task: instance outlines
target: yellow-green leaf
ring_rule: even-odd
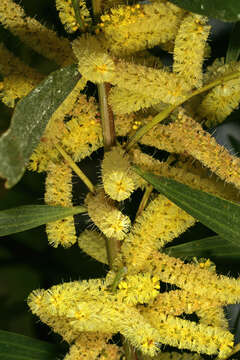
[[[39,205],[27,205],[9,209],[0,211],[0,236],[3,236],[27,230],[34,228],[41,225],[61,219],[73,215],[86,212],[86,208],[82,206],[77,206],[70,208],[63,207],[59,206]]]
[[[147,181],[157,190],[163,194],[181,208],[205,225],[214,231],[223,238],[239,247],[240,247],[240,205],[199,190],[193,189],[172,179],[163,178],[143,171],[139,167],[134,167],[135,171]]]
[[[54,360],[58,357],[60,352],[58,346],[53,344],[18,334],[6,331],[0,330],[0,359],[3,360]]]
[[[41,137],[48,122],[52,115],[72,90],[81,77],[77,69],[76,64],[56,71],[51,74],[24,98],[18,103],[13,114],[10,128],[0,137],[0,176],[7,180],[6,187],[10,188],[16,184],[20,179],[24,172],[29,159],[34,149],[37,145]]]

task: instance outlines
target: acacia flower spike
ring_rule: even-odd
[[[126,149],[129,150],[142,138],[144,134],[145,134],[155,126],[162,121],[168,117],[177,107],[181,105],[188,100],[189,100],[193,97],[202,93],[210,89],[223,83],[237,78],[240,77],[240,71],[236,71],[232,73],[222,77],[206,85],[205,85],[201,88],[194,91],[189,95],[185,96],[184,100],[179,101],[178,103],[174,105],[170,105],[164,110],[153,118],[151,122],[141,127],[135,134],[132,138],[130,138],[126,146]]]

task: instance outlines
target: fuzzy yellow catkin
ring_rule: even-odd
[[[85,200],[86,206],[87,204],[88,214],[92,220],[96,225],[103,233],[103,234],[109,238],[114,238],[118,240],[123,240],[130,228],[131,222],[128,216],[122,214],[113,204],[110,200],[106,198],[106,196],[103,191],[98,191],[96,195],[88,194]]]
[[[5,47],[3,43],[0,43],[0,72],[3,77],[3,81],[0,84],[0,93],[1,99],[3,103],[10,107],[14,107],[16,100],[20,99],[28,94],[43,78],[43,76],[35,70],[27,65],[18,58]]]
[[[126,303],[130,305],[145,304],[151,302],[158,296],[160,287],[159,282],[159,277],[153,276],[149,273],[143,273],[145,274],[138,273],[140,274],[131,275],[127,276],[120,281],[118,285],[117,297],[118,301]]]
[[[155,312],[162,312],[170,315],[179,316],[183,314],[183,313],[187,314],[191,314],[198,311],[203,313],[208,311],[213,313],[211,314],[216,314],[222,303],[214,299],[208,299],[207,297],[203,297],[188,292],[184,290],[171,290],[171,291],[158,294],[153,303],[149,305],[147,309],[143,310],[148,313]]]
[[[103,146],[103,140],[101,124],[97,106],[96,101],[93,97],[88,98],[82,94],[78,94],[77,101],[74,103],[72,108],[69,112],[69,116],[71,116],[71,120],[67,121],[65,125],[67,133],[62,139],[62,143],[67,152],[71,155],[74,161],[77,162],[90,155],[101,147]]]
[[[138,65],[121,60],[114,63],[113,59],[108,54],[104,47],[100,37],[98,38],[91,36],[81,36],[81,38],[73,41],[73,50],[78,60],[79,71],[84,77],[93,82],[98,83],[109,82],[112,84],[131,91],[145,94],[146,88],[148,89],[148,96],[163,102],[173,104],[183,99],[186,92],[190,90],[190,86],[187,82],[177,75],[170,72],[164,69],[156,69],[148,67],[142,65]]]
[[[143,109],[148,108],[157,104],[161,102],[158,98],[153,98],[144,93],[137,92],[115,86],[110,91],[108,100],[113,110],[114,114],[122,115],[123,114],[130,114],[139,110]]]
[[[108,264],[108,261],[106,247],[106,242],[104,236],[96,231],[93,231],[85,230],[79,235],[78,240],[78,244],[81,249],[90,256],[100,262],[105,263],[103,264]]]
[[[205,44],[209,34],[210,28],[207,24],[207,18],[199,15],[194,14],[190,14],[185,17],[181,24],[175,40],[174,51],[173,56],[174,60],[173,65],[173,72],[177,74],[185,79],[190,83],[192,87],[197,87],[197,88],[202,86],[202,68],[204,57]]]
[[[193,119],[185,114],[182,109],[179,113],[178,119],[176,122],[169,125],[160,125],[141,138],[141,143],[148,145],[174,153],[183,153],[188,154],[199,161],[205,166],[217,175],[224,181],[235,186],[239,189],[240,187],[240,159],[230,154],[223,146],[219,145],[213,137],[207,132],[203,130],[202,126]]]
[[[135,180],[137,177],[131,169],[128,153],[127,155],[122,148],[118,146],[119,147],[114,147],[109,151],[105,153],[104,158],[101,165],[102,173],[102,180],[105,192],[110,196],[113,200],[122,201],[130,197],[132,193],[136,187],[136,182]]]
[[[108,346],[107,342],[111,336],[102,333],[94,332],[83,332],[75,342],[70,348],[69,352],[64,358],[64,360],[96,360],[104,349],[106,349]]]
[[[55,286],[46,291],[42,290],[36,290],[28,297],[28,304],[33,313],[39,316],[42,321],[51,326],[54,331],[59,333],[66,341],[71,342],[79,337],[82,332],[97,331],[105,333],[114,333],[121,332],[132,345],[140,349],[143,353],[151,356],[155,355],[158,349],[156,343],[159,335],[156,329],[148,323],[136,309],[119,301],[116,302],[116,297],[107,291],[106,284],[99,278],[94,280],[84,281],[80,282],[78,281]]]
[[[240,200],[240,196],[239,191],[232,185],[228,184],[215,177],[213,173],[211,177],[209,177],[208,173],[206,178],[201,171],[194,173],[193,163],[191,167],[185,169],[182,164],[178,163],[174,166],[170,165],[166,162],[162,162],[158,160],[154,159],[150,156],[141,152],[139,149],[134,149],[131,153],[133,163],[141,167],[143,170],[151,172],[159,176],[162,176],[173,179],[189,186],[192,188],[198,189],[215,195],[229,200],[236,201]],[[139,178],[139,186],[141,180]]]
[[[66,207],[72,207],[72,173],[71,169],[68,165],[63,163],[58,165],[53,163],[49,165],[46,180],[45,202],[49,205],[58,205]],[[60,244],[64,247],[69,247],[73,245],[77,240],[75,230],[74,220],[73,216],[69,216],[63,219],[48,223],[46,226],[46,231],[48,236],[48,240],[50,244],[54,247],[58,247]]]
[[[62,37],[58,37],[56,33],[43,25],[33,18],[27,17],[22,7],[11,0],[0,0],[0,21],[4,27],[20,38],[20,40],[24,42],[38,53],[62,66],[71,65],[74,61],[74,57],[71,49],[69,40]]]
[[[73,41],[72,46],[74,53],[78,60],[78,64],[79,72],[85,77],[89,80],[96,83],[111,82],[116,75],[115,65],[113,60],[107,53],[104,46],[105,45],[103,37],[98,37],[87,34],[83,34],[81,37]]]
[[[121,249],[123,254],[128,271],[133,271],[133,272],[141,270],[144,265],[146,260],[154,250],[162,247],[184,232],[195,223],[195,219],[170,201],[164,195],[158,195],[136,219],[135,223],[131,230],[129,236],[125,239]]]
[[[228,326],[228,321],[225,316],[223,307],[221,306],[211,307],[211,306],[207,309],[199,309],[196,313],[196,314],[199,318],[199,323],[221,328],[226,329],[228,329],[229,325]]]
[[[79,30],[85,30],[91,22],[91,19],[90,14],[86,6],[86,2],[83,0],[78,0],[79,14],[82,25],[80,28],[79,24],[76,18],[73,6],[71,0],[56,0],[56,7],[59,12],[59,16],[61,21],[63,24],[67,32],[72,33],[76,32],[79,28],[81,29]]]
[[[191,351],[195,351],[198,353],[204,353],[210,355],[217,354],[221,360],[230,355],[234,345],[234,336],[227,330],[202,324],[198,324],[194,322],[175,317],[157,311],[153,313],[143,313],[144,317],[157,329],[160,335],[159,338],[159,342],[182,349],[187,349]]]
[[[201,103],[198,107],[196,112],[200,119],[206,119],[205,123],[208,127],[212,127],[217,125],[223,122],[231,112],[239,106],[240,98],[240,82],[239,78],[237,78],[226,82],[211,89],[203,99]],[[209,69],[209,73],[206,78],[212,80],[214,75],[216,79],[235,71],[239,71],[240,67],[240,62],[233,62],[223,65],[221,61],[215,61],[215,64]]]
[[[163,281],[177,286],[191,293],[221,302],[223,305],[232,304],[240,301],[240,279],[229,278],[225,276],[216,274],[195,264],[185,264],[182,260],[166,255],[167,254],[153,252],[145,265],[144,271],[151,271]]]
[[[185,11],[174,5],[168,2],[160,2],[158,3],[138,4],[131,6],[124,5],[122,6],[112,8],[109,12],[102,15],[99,27],[103,32],[105,36],[111,52],[115,55],[119,56],[134,53],[137,51],[152,47],[173,40],[176,35],[179,24],[181,21]]]

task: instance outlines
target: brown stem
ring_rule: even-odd
[[[109,150],[112,146],[114,146],[116,142],[115,135],[114,119],[112,110],[109,104],[108,103],[108,94],[111,88],[111,85],[107,83],[103,83],[98,85],[98,90],[100,109],[103,135],[104,145],[105,150]]]

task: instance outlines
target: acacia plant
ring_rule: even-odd
[[[203,258],[187,261],[167,252],[166,246],[199,221],[217,233],[216,237],[201,242],[209,251],[219,243],[239,247],[239,217],[240,159],[218,144],[208,129],[220,124],[238,107],[240,99],[240,64],[237,60],[238,53],[228,53],[227,59],[217,58],[207,68],[203,62],[211,55],[211,48],[208,42],[210,27],[207,14],[209,4],[205,1],[200,1],[195,11],[191,2],[183,1],[184,9],[176,5],[182,1],[151,0],[147,1],[95,0],[90,4],[82,0],[56,0],[56,7],[65,30],[72,36],[60,38],[56,33],[25,14],[23,8],[12,0],[0,0],[0,22],[8,30],[41,55],[55,62],[60,69],[46,77],[25,64],[1,43],[1,101],[14,110],[11,126],[0,138],[1,165],[0,174],[7,180],[6,187],[12,187],[20,179],[26,167],[31,170],[46,173],[45,204],[1,211],[1,235],[24,230],[45,223],[47,236],[50,246],[67,248],[76,243],[86,254],[109,266],[106,278],[67,282],[46,289],[33,290],[27,299],[30,310],[71,346],[65,360],[124,359],[200,359],[203,353],[225,359],[238,351],[238,345],[234,345],[234,336],[229,330],[223,307],[240,302],[240,279],[218,274],[211,259]],[[84,172],[80,162],[101,148],[105,148],[98,185],[93,185]],[[81,179],[90,190],[86,197],[73,207],[72,194],[72,174]],[[140,188],[143,194],[132,220],[125,208],[125,203]],[[88,215],[92,224],[77,236],[74,215],[83,212]],[[173,64],[167,66],[150,49],[155,47],[173,55]],[[85,90],[90,82],[96,85],[99,96],[87,96]],[[165,157],[159,158],[150,149],[165,151]],[[120,334],[121,341],[117,342],[112,339],[115,334]],[[229,11],[225,3],[225,17]]]

